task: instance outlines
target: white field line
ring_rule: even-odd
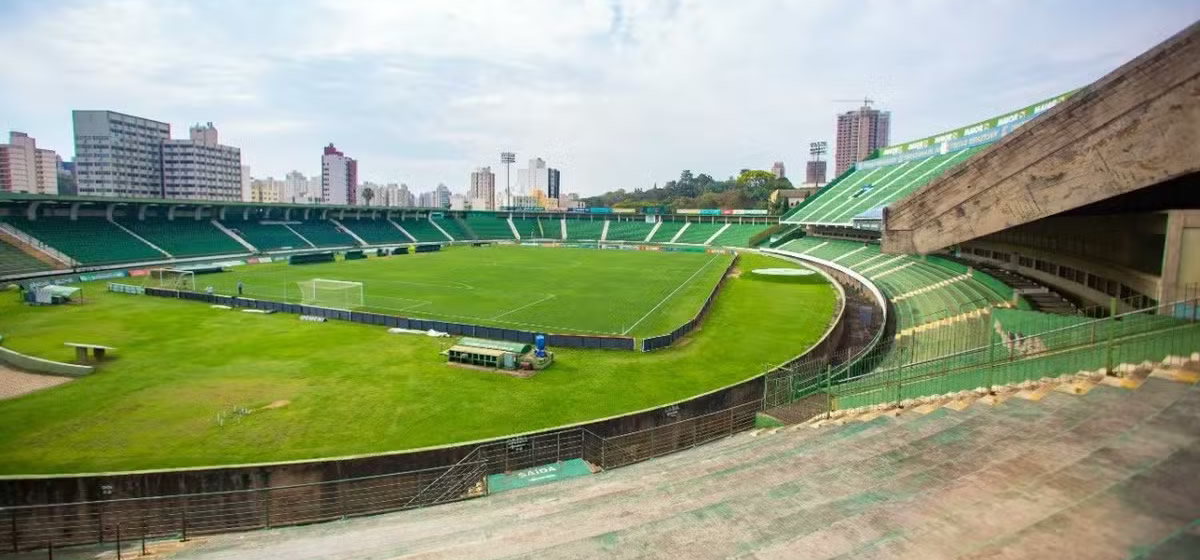
[[[494,320],[507,315],[543,302],[556,297],[555,294],[550,294],[545,297],[510,310],[506,312],[496,315],[489,320]]]
[[[713,257],[686,279],[645,314],[628,328],[621,332],[622,335],[628,334],[633,329],[666,302],[676,293],[685,286],[701,272],[704,270],[717,258],[718,254],[714,254]]]

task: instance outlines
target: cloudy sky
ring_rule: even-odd
[[[189,123],[214,121],[224,143],[239,146],[255,177],[318,171],[321,147],[330,141],[360,161],[360,179],[428,189],[440,182],[460,191],[474,166],[495,165],[501,150],[517,151],[519,163],[538,155],[562,171],[564,191],[588,194],[662,183],[686,168],[720,177],[784,160],[794,176],[802,169],[809,141],[833,139],[834,115],[855,106],[833,100],[868,95],[893,114],[893,142],[924,136],[998,114],[1086,84],[1200,18],[1200,3],[1194,0],[972,1],[718,0],[399,0],[177,1],[167,0],[0,0],[0,131],[23,130],[68,158],[73,152],[70,109],[111,109],[172,123],[174,137],[184,137]]]

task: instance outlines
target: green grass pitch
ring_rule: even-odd
[[[731,255],[698,253],[606,250],[492,245],[478,248],[458,247],[442,251],[322,264],[289,265],[284,262],[233,268],[231,273],[195,276],[197,291],[211,285],[217,293],[234,294],[238,280],[244,283],[246,296],[279,301],[301,302],[299,282],[315,278],[363,282],[363,310],[410,317],[546,332],[646,336],[666,333],[694,315],[731,260]]]
[[[401,450],[489,438],[600,418],[665,404],[744,380],[809,348],[831,321],[836,291],[818,275],[808,284],[774,283],[735,273],[727,282],[701,327],[669,349],[652,353],[554,348],[558,358],[551,368],[527,379],[448,367],[439,352],[454,339],[388,334],[384,328],[343,322],[311,323],[289,314],[262,315],[212,309],[203,303],[104,292],[103,282],[85,284],[86,305],[28,308],[9,293],[0,298],[0,329],[6,348],[64,362],[73,359],[66,340],[117,346],[116,357],[91,376],[0,403],[0,474],[96,472],[293,460]],[[552,272],[509,264],[557,259],[591,269],[611,258],[647,258],[642,273],[626,272],[621,290],[651,285],[635,310],[618,309],[618,303],[594,308],[613,312],[607,326],[647,312],[646,306],[661,299],[667,283],[646,280],[662,269],[697,270],[710,255],[538,248],[460,249],[410,260],[403,256],[379,260],[389,270],[480,254],[478,265],[448,280],[484,286],[498,266],[529,294],[555,290],[543,282]],[[770,257],[744,253],[737,269],[793,265]],[[685,297],[669,312],[689,317],[700,300]],[[311,271],[363,265],[341,262],[331,265],[290,267],[308,278]],[[578,328],[614,329],[579,319]],[[522,299],[495,303],[495,314]],[[694,283],[703,294],[711,288],[710,279]],[[248,416],[230,416],[233,409],[250,409]],[[487,254],[504,263],[485,264]],[[262,270],[291,269],[263,264]]]

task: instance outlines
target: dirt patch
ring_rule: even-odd
[[[281,408],[289,405],[291,400],[276,400],[267,405],[263,406],[258,410],[265,410]]]
[[[738,267],[734,267],[728,271],[728,276],[731,278],[736,278],[741,276],[742,270]]]
[[[69,377],[36,374],[19,371],[0,365],[0,399],[8,399],[43,389],[59,385],[73,379]]]

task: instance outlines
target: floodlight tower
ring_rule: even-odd
[[[501,158],[501,163],[505,164],[506,172],[506,186],[505,193],[507,201],[507,205],[510,209],[512,206],[510,179],[510,167],[512,163],[515,163],[515,158],[516,154],[513,152],[502,152],[500,156]]]
[[[827,153],[828,149],[826,141],[810,142],[810,154],[813,158],[813,161],[817,162],[821,161],[821,157]],[[820,187],[820,182],[818,181],[816,186]]]

